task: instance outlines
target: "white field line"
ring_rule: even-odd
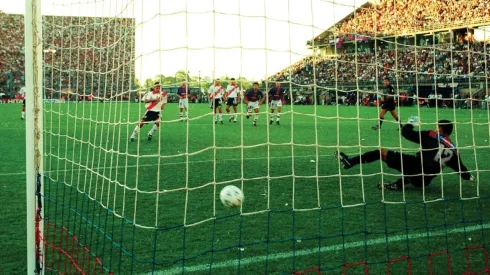
[[[282,159],[287,158],[288,160],[292,156],[276,156],[278,157],[273,156],[269,157],[265,156],[263,157],[244,158],[216,159],[219,161],[233,161],[250,160],[273,159]],[[128,166],[121,165],[117,167],[115,166],[99,167],[91,168],[94,170],[98,170],[118,168],[122,168],[129,167],[127,168],[146,167],[154,167],[154,164],[142,164],[140,165],[126,165]],[[26,171],[21,171],[23,172],[1,173],[0,172],[0,176],[26,175]],[[170,162],[162,163],[161,166],[181,165],[187,162]],[[202,163],[213,162],[214,160],[213,158],[209,158],[211,159],[194,161],[189,161],[189,163]],[[315,161],[316,155],[303,155],[299,156],[295,156],[295,158],[311,158]],[[46,171],[46,173],[61,172],[72,171],[67,169],[56,170]],[[327,157],[331,156],[333,159],[333,154],[319,154],[318,157]],[[79,168],[73,168],[78,169]]]
[[[404,241],[410,238],[410,240],[431,237],[441,237],[447,234],[451,234],[476,231],[490,228],[490,223],[486,223],[486,224],[455,228],[451,229],[434,231],[434,232],[429,231],[425,233],[401,234],[392,236],[387,239],[384,237],[369,240],[365,242],[363,241],[350,242],[342,244],[320,247],[321,248],[299,250],[294,252],[295,257],[312,255],[316,254],[336,251],[340,251],[344,249],[349,249],[382,244]],[[282,252],[280,253],[272,253],[267,256],[259,256],[245,257],[240,260],[232,260],[217,262],[210,264],[206,264],[187,266],[182,271],[182,267],[171,268],[167,270],[140,274],[141,275],[167,275],[182,274],[190,272],[209,271],[210,269],[214,270],[222,268],[228,268],[232,267],[237,268],[239,263],[241,266],[268,261],[276,261],[293,257],[293,252]],[[246,255],[246,250],[241,253]],[[466,242],[466,240],[461,240],[461,242]]]

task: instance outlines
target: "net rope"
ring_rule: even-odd
[[[438,53],[449,53],[451,64],[463,53],[467,56],[468,74],[472,73],[473,56],[482,55],[486,75],[474,81],[488,90],[488,53],[485,45],[480,53],[471,49],[441,48],[437,45],[420,45],[415,36],[413,45],[391,40],[377,32],[367,37],[374,41],[374,58],[365,62],[358,52],[361,47],[355,42],[353,61],[334,45],[335,59],[326,61],[321,55],[304,56],[298,63],[292,62],[303,53],[293,52],[291,27],[306,27],[314,39],[324,27],[316,24],[323,14],[315,10],[321,5],[315,0],[308,1],[311,20],[307,25],[294,19],[295,0],[287,0],[287,19],[276,19],[265,0],[258,15],[247,14],[242,8],[244,1],[238,0],[236,11],[224,12],[218,0],[212,0],[209,9],[196,10],[191,0],[184,1],[181,10],[171,10],[159,0],[151,17],[146,14],[143,2],[119,0],[101,1],[63,1],[59,6],[66,17],[44,16],[45,45],[44,67],[46,90],[59,98],[72,95],[85,101],[87,88],[96,102],[44,104],[46,235],[45,242],[52,250],[47,255],[47,266],[63,274],[63,268],[52,260],[64,255],[79,273],[87,273],[88,267],[116,273],[128,270],[136,274],[157,273],[168,268],[168,274],[178,274],[185,270],[202,272],[223,269],[246,272],[249,265],[270,273],[281,260],[292,261],[284,271],[285,263],[279,272],[299,274],[332,270],[376,266],[393,270],[403,261],[409,270],[429,256],[449,255],[449,251],[465,253],[486,251],[486,234],[488,218],[484,216],[485,189],[480,183],[490,171],[481,157],[490,144],[483,144],[476,133],[488,136],[490,112],[478,110],[471,103],[468,110],[420,107],[397,107],[402,123],[411,114],[421,118],[421,129],[435,128],[435,121],[449,117],[454,123],[454,142],[477,181],[470,189],[461,178],[457,179],[459,195],[454,195],[457,172],[445,170],[430,186],[413,192],[404,188],[398,197],[386,189],[373,196],[373,181],[388,181],[401,175],[381,163],[349,173],[333,160],[333,150],[361,154],[381,147],[412,154],[417,148],[407,147],[404,138],[397,132],[388,144],[383,133],[365,143],[363,136],[368,123],[378,123],[378,109],[357,105],[353,107],[336,104],[326,111],[317,102],[326,90],[333,91],[337,100],[348,91],[354,92],[357,99],[367,85],[373,95],[384,95],[379,84],[366,85],[357,80],[350,86],[342,82],[341,67],[354,65],[354,75],[361,75],[363,68],[374,68],[375,81],[380,81],[384,75],[414,74],[415,95],[424,93],[419,86],[427,83],[417,57],[426,51],[436,65]],[[265,71],[269,71],[269,60],[276,53],[288,53],[291,66],[285,68],[291,78],[279,80],[286,88],[292,104],[296,90],[310,89],[314,106],[285,105],[281,117],[290,135],[285,139],[275,139],[276,129],[267,123],[271,114],[268,106],[261,108],[259,122],[261,131],[265,131],[265,141],[254,144],[249,142],[250,121],[245,119],[246,108],[240,103],[237,145],[228,145],[222,133],[231,130],[213,122],[216,115],[189,104],[189,119],[184,121],[181,134],[166,130],[181,124],[173,104],[167,104],[151,150],[142,142],[152,124],[148,124],[139,132],[136,143],[126,142],[145,110],[143,103],[127,103],[123,98],[138,97],[146,88],[136,89],[133,84],[137,71],[142,72],[145,58],[159,58],[155,74],[161,76],[165,70],[164,56],[172,51],[185,50],[185,80],[189,82],[193,51],[211,52],[212,80],[218,78],[219,57],[226,49],[240,51],[239,66],[238,78],[242,78],[247,63],[245,51],[264,51]],[[154,33],[145,31],[145,26],[157,22],[159,34],[173,16],[184,20],[184,46],[167,46],[166,41],[158,38],[157,50],[147,53],[136,46]],[[212,17],[212,46],[199,48],[192,45],[190,18],[197,15]],[[220,189],[229,184],[238,185],[245,194],[245,203],[236,211],[225,211],[218,198]],[[240,34],[237,43],[222,45],[218,41],[221,16],[235,16]],[[260,49],[244,46],[249,38],[241,30],[251,20],[263,20],[264,45]],[[268,38],[277,23],[288,24],[287,50],[275,48]],[[292,77],[298,64],[311,67],[311,83],[298,82]],[[382,44],[394,51],[394,68],[386,68],[377,47]],[[212,128],[211,142],[200,148],[196,140],[202,125]],[[333,63],[335,83],[326,87],[321,76],[327,63]],[[334,7],[358,7],[359,3],[349,5],[341,1],[330,1],[335,22],[341,20]],[[412,55],[415,70],[404,69],[400,61],[404,55]],[[368,251],[370,246],[384,246],[383,257],[372,257]],[[465,245],[455,248],[450,239],[451,234],[464,236]],[[265,166],[264,172],[250,173],[249,166],[253,161]],[[224,229],[228,222],[234,226],[227,234],[233,234],[233,244],[226,243]],[[223,177],[222,165],[234,165],[233,177]],[[179,187],[168,178],[171,173],[184,173]],[[265,74],[267,80],[261,88],[266,94],[276,80]],[[182,143],[184,151],[168,152],[168,143]],[[396,91],[406,89],[407,84],[397,78],[393,80]],[[393,121],[387,113],[384,131],[393,131]],[[175,83],[162,85],[162,91],[178,86],[182,79],[175,78]],[[326,254],[340,251],[342,255],[330,263]],[[238,156],[223,159],[223,151],[239,151]],[[427,243],[423,249],[409,243],[411,238]],[[276,174],[277,163],[289,166],[281,175]],[[461,75],[450,73],[450,84],[455,85]],[[403,243],[403,255],[389,244]],[[434,71],[431,85],[438,87],[438,72]],[[198,247],[199,233],[210,243]],[[283,209],[276,202],[285,196],[289,197]],[[468,77],[469,93],[474,93],[473,78]],[[440,220],[432,219],[438,208],[444,215]],[[197,177],[198,165],[210,170]],[[336,32],[335,36],[357,35],[363,31],[351,33]],[[358,136],[346,141],[346,132],[351,132]],[[475,234],[480,233],[477,245],[470,240]],[[459,206],[460,214],[445,213]],[[73,14],[90,14],[98,17],[73,16]],[[349,254],[351,247],[364,251]],[[58,83],[74,88],[64,91]],[[166,222],[177,217],[179,225]],[[281,150],[290,151],[286,156],[276,153]],[[373,21],[375,30],[383,22]],[[305,131],[312,135],[309,139],[302,137]],[[461,131],[470,131],[471,139],[464,135]],[[312,255],[317,256],[311,262],[305,258]],[[174,210],[182,212],[169,218]],[[170,242],[169,234],[179,241]],[[308,232],[302,224],[314,228]],[[245,90],[244,83],[240,81],[240,89]],[[470,214],[466,214],[467,208],[474,208]],[[101,9],[89,10],[96,4]],[[322,124],[332,128],[326,132]],[[400,223],[394,227],[392,218]],[[347,131],[345,125],[355,125]],[[252,150],[262,153],[253,156]],[[210,202],[198,205],[199,200]],[[450,44],[457,44],[451,36]],[[416,211],[421,221],[413,216]],[[212,177],[203,176],[211,171]]]

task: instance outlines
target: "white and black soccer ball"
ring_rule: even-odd
[[[419,117],[417,116],[411,116],[408,121],[408,123],[414,125],[414,126],[418,126],[420,122],[419,119]]]
[[[244,199],[244,195],[241,189],[237,187],[232,185],[228,185],[223,188],[220,193],[220,199],[224,206],[232,208],[233,207],[238,207],[242,204]]]

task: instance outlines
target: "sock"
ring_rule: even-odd
[[[380,118],[379,128],[380,126],[380,129],[383,123],[384,119],[384,118]]]
[[[255,123],[258,119],[258,114],[255,114],[254,117],[254,121]]]
[[[219,113],[219,120],[222,121],[222,113]]]
[[[237,121],[237,114],[235,112],[234,117],[234,121]]]
[[[366,163],[370,163],[379,160],[381,157],[380,152],[377,150],[372,150],[374,151],[370,151],[363,154],[362,155],[351,158],[350,159],[350,163],[353,165],[357,165],[361,163],[365,164]]]
[[[277,120],[275,121],[280,121],[280,113],[277,113],[276,118],[277,116]]]
[[[188,117],[189,119],[189,112],[187,110],[185,114],[187,119]]]
[[[25,118],[25,112],[23,110],[21,116],[22,114],[22,118]]]
[[[274,117],[274,114],[271,114],[270,120],[273,121]]]
[[[180,111],[179,116],[182,120],[183,115],[182,111],[181,113]]]
[[[400,120],[398,119],[400,118],[395,118],[395,119],[399,124],[400,128],[401,127],[403,126]]]
[[[131,138],[135,138],[135,137],[138,133],[140,129],[139,125],[137,125],[134,130],[131,136]]]
[[[158,127],[155,123],[149,132],[149,135],[153,135],[153,134],[158,128]]]

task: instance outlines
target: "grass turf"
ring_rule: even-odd
[[[190,105],[191,122],[172,121],[178,117],[177,105],[166,105],[163,127],[150,143],[146,139],[147,125],[136,143],[128,143],[128,137],[142,113],[142,105],[122,103],[46,104],[45,123],[45,220],[56,228],[65,227],[96,255],[100,257],[105,267],[118,274],[159,272],[163,274],[181,273],[183,266],[188,272],[226,274],[289,273],[313,268],[340,271],[344,263],[368,261],[370,273],[386,272],[386,260],[410,255],[412,273],[426,273],[429,268],[427,255],[431,252],[450,250],[453,273],[464,273],[467,269],[464,247],[485,244],[489,225],[487,180],[490,166],[489,112],[485,110],[468,110],[400,108],[399,113],[404,121],[411,115],[420,115],[422,123],[432,123],[444,118],[458,122],[453,140],[459,148],[463,161],[479,179],[479,184],[462,181],[448,170],[424,190],[408,189],[404,192],[382,192],[374,187],[378,182],[396,180],[397,173],[378,162],[347,171],[340,169],[332,154],[337,147],[349,154],[358,154],[381,146],[410,153],[418,147],[400,138],[397,126],[388,114],[379,134],[369,128],[376,123],[377,108],[337,106],[284,106],[285,111],[294,110],[295,114],[282,114],[281,125],[267,125],[268,119],[261,113],[257,128],[242,116],[237,123],[213,124],[207,103]],[[8,226],[1,229],[0,239],[9,249],[4,249],[0,269],[14,275],[25,271],[25,127],[19,116],[19,105],[0,105],[3,120],[0,138],[6,146],[0,171],[4,182],[1,193],[2,215]],[[223,208],[218,197],[220,189],[229,183],[243,188],[245,199],[242,210]],[[63,257],[56,253],[47,253],[46,265],[63,273]],[[484,262],[482,251],[475,251],[471,257],[472,270],[482,270]],[[407,271],[407,259],[392,264],[391,271],[396,274]],[[435,269],[447,274],[447,259],[434,258]],[[362,266],[348,267],[348,272],[356,273],[362,270]],[[82,254],[75,253],[74,260],[81,266]],[[59,235],[47,233],[48,239]],[[435,128],[433,123],[422,128]]]

